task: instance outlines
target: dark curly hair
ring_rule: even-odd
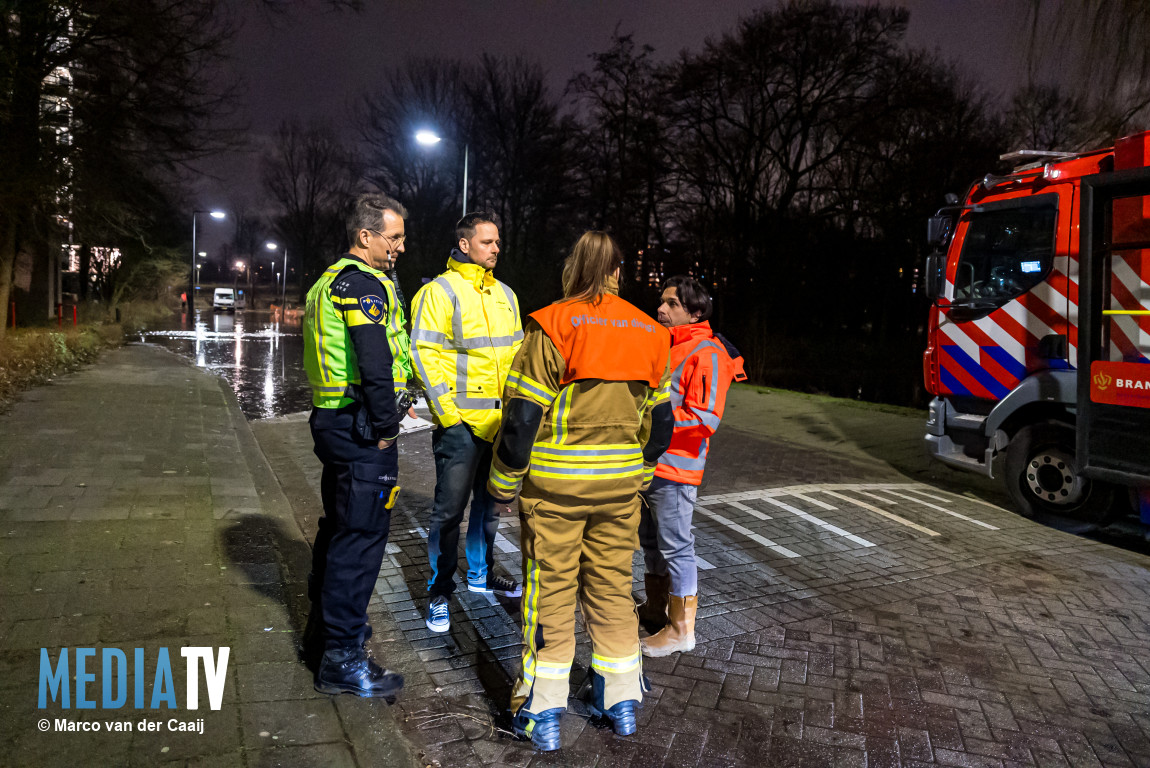
[[[712,313],[712,300],[706,288],[696,280],[688,276],[678,275],[670,278],[663,284],[662,292],[669,288],[675,288],[678,300],[685,308],[689,315],[698,315],[697,323],[709,319]]]

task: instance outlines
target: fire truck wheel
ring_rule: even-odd
[[[1005,482],[1007,490],[1020,513],[1031,518],[1053,515],[1102,526],[1110,521],[1114,507],[1114,488],[1109,484],[1090,480],[1079,474],[1075,454],[1075,435],[1072,427],[1062,423],[1050,421],[1023,427],[1015,435],[1008,446],[1005,467]]]

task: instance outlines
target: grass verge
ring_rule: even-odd
[[[8,410],[23,390],[49,381],[56,376],[75,370],[83,364],[95,360],[103,349],[119,346],[123,340],[122,325],[94,324],[60,329],[37,328],[11,329],[0,342],[0,413]]]

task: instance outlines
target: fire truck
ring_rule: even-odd
[[[962,200],[952,195],[928,224],[928,242],[935,250],[926,259],[925,286],[932,303],[924,368],[925,385],[932,395],[925,440],[929,454],[948,465],[1002,480],[1018,511],[1028,516],[1053,514],[1099,524],[1150,503],[1150,200],[1150,131],[1118,140],[1113,147],[1078,154],[1024,150],[1001,157],[1015,169],[1006,175],[990,175],[972,184]]]

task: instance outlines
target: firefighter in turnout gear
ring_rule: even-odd
[[[652,657],[666,656],[676,652],[693,650],[698,585],[692,520],[698,486],[702,480],[710,437],[716,431],[724,410],[727,390],[733,380],[745,380],[741,356],[720,337],[715,337],[708,322],[713,304],[703,285],[688,277],[678,275],[665,283],[657,313],[658,321],[671,330],[671,398],[674,409],[675,426],[670,448],[659,460],[653,481],[643,494],[643,509],[639,533],[645,559],[647,600],[639,609],[640,620],[659,632],[641,640],[643,654]]]
[[[460,526],[470,496],[471,503],[466,545],[468,591],[516,597],[522,593],[516,581],[494,573],[494,542],[498,524],[495,502],[485,486],[491,463],[493,439],[499,427],[504,384],[523,337],[517,298],[510,288],[492,276],[500,248],[498,229],[490,212],[475,212],[465,215],[456,226],[457,247],[451,252],[447,271],[421,288],[413,298],[413,353],[417,374],[426,393],[435,426],[431,439],[436,469],[436,485],[428,532],[428,555],[431,568],[427,627],[436,633],[450,630],[449,599],[454,591]]]
[[[516,733],[544,751],[559,749],[559,717],[566,707],[570,671],[575,651],[574,614],[577,596],[592,646],[588,708],[611,721],[617,735],[636,731],[636,710],[642,699],[642,675],[637,618],[631,594],[633,552],[638,547],[639,490],[651,481],[656,461],[670,444],[673,422],[668,383],[669,334],[663,327],[617,295],[622,254],[607,233],[588,232],[578,241],[563,268],[564,299],[531,315],[522,349],[514,361],[504,394],[504,414],[487,487],[498,500],[509,500],[519,493],[524,578],[522,669],[512,691],[511,708]]]
[[[397,494],[399,414],[395,389],[405,385],[410,366],[407,340],[394,286],[384,273],[403,249],[405,209],[396,201],[382,196],[359,197],[348,222],[350,251],[326,270],[308,293],[303,327],[305,367],[313,393],[313,410],[309,421],[316,453],[323,465],[321,492],[324,510],[315,540],[308,593],[313,606],[304,638],[309,658],[323,651],[314,680],[317,691],[393,698],[403,686],[403,677],[377,665],[365,652],[365,644],[372,634],[366,610],[383,558],[389,532],[390,512]]]

